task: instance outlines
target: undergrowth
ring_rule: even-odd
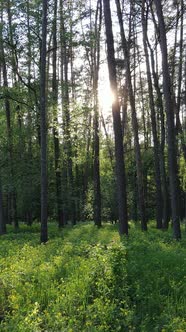
[[[39,245],[39,225],[35,224],[30,228],[24,225],[16,234],[10,226],[8,234],[0,238],[0,331],[5,332],[112,332],[139,331],[186,332],[186,244],[184,240],[177,242],[173,241],[170,232],[162,232],[151,228],[147,233],[143,233],[132,224],[130,230],[130,235],[128,239],[124,238],[120,241],[117,230],[117,226],[106,224],[98,230],[93,224],[82,223],[77,226],[60,231],[53,223],[49,225],[50,239],[46,245]]]

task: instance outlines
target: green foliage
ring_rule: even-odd
[[[103,220],[107,220],[114,221],[118,219],[117,197],[116,184],[114,170],[112,167],[110,160],[108,158],[108,152],[106,147],[102,149],[100,157],[100,166],[101,184],[102,206],[102,216]],[[103,142],[103,146],[105,144],[104,140]]]
[[[127,271],[129,290],[128,294],[133,305],[134,313],[134,320],[133,322],[136,327],[136,331],[157,331],[166,332],[185,331],[186,327],[186,285],[185,281],[186,269],[185,258],[186,248],[186,244],[185,240],[179,243],[172,240],[171,233],[164,232],[154,229],[145,234],[139,231],[131,233],[131,237],[127,243],[128,262],[127,267]]]
[[[39,225],[35,224],[30,228],[23,226],[15,234],[10,225],[8,234],[0,238],[0,330],[4,332],[12,331],[19,332],[60,331],[79,332],[145,331],[178,332],[186,331],[186,305],[185,301],[186,295],[185,277],[186,273],[185,260],[185,241],[179,243],[172,241],[170,234],[152,229],[147,233],[142,233],[131,224],[130,238],[120,241],[116,226],[106,224],[99,230],[93,225],[84,223],[77,226],[60,231],[57,230],[54,224],[49,225],[50,241],[45,245],[38,244],[39,232]]]
[[[86,220],[93,220],[93,186],[91,185],[90,184],[87,190],[86,197],[86,198],[83,210],[83,215]]]
[[[4,317],[2,324],[2,331],[41,331],[45,330],[54,331],[114,331],[121,331],[121,326],[127,326],[130,315],[127,303],[127,294],[125,286],[126,274],[126,266],[125,261],[126,251],[124,246],[119,243],[117,231],[113,232],[110,225],[102,231],[97,229],[92,225],[86,224],[76,227],[72,230],[65,230],[65,240],[58,237],[51,239],[47,245],[40,246],[36,241],[36,233],[27,233],[26,228],[16,234],[12,233],[4,237],[1,241],[2,252],[1,263],[1,310]],[[125,312],[125,318],[123,321],[123,312]]]
[[[183,190],[184,191],[186,191],[186,163],[183,156],[181,156],[179,163],[179,171],[180,183]]]

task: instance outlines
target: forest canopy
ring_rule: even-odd
[[[147,231],[148,221],[154,219],[157,229],[167,229],[171,220],[173,227],[173,235],[177,240],[181,238],[180,222],[184,220],[186,212],[186,111],[186,6],[183,0],[102,1],[64,0],[23,1],[8,0],[1,1],[0,36],[0,228],[0,234],[6,233],[6,224],[12,224],[18,229],[20,221],[31,225],[35,221],[41,221],[41,242],[48,242],[47,221],[56,220],[60,228],[70,223],[74,226],[78,221],[91,220],[100,228],[102,221],[119,222],[119,235],[128,234],[128,220],[140,221],[142,230]]]

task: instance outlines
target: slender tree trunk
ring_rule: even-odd
[[[174,32],[174,44],[173,53],[171,57],[171,67],[172,69],[170,73],[170,77],[172,85],[173,87],[175,84],[175,76],[176,62],[176,58],[177,42],[178,26],[180,13],[179,12],[179,6],[178,1],[176,1],[177,11],[176,16],[176,20]]]
[[[62,96],[63,119],[64,141],[64,157],[66,160],[67,176],[68,184],[67,188],[68,194],[68,213],[73,225],[77,224],[76,223],[76,216],[74,190],[74,178],[73,174],[72,151],[71,133],[70,124],[70,110],[69,91],[68,68],[69,60],[69,56],[67,46],[67,32],[64,24],[63,11],[63,3],[61,0],[60,3],[61,28],[60,35],[61,33],[61,51],[63,59],[63,63]]]
[[[58,225],[60,228],[65,226],[64,225],[64,215],[62,207],[62,195],[61,184],[62,186],[61,180],[60,159],[60,147],[59,142],[58,121],[58,115],[57,111],[58,99],[58,92],[57,75],[56,77],[57,69],[57,35],[56,37],[57,31],[57,25],[56,27],[57,19],[57,0],[55,0],[54,3],[54,8],[53,29],[53,56],[52,63],[53,71],[52,82],[53,104],[53,128],[54,150],[55,168],[56,186],[57,208],[58,221]]]
[[[94,117],[93,121],[94,127],[94,158],[93,162],[94,184],[94,202],[93,206],[94,214],[94,222],[99,228],[101,225],[101,199],[100,176],[100,172],[99,149],[99,116],[98,93],[98,78],[99,74],[100,56],[100,35],[101,31],[102,13],[102,4],[101,0],[97,0],[97,6],[95,24],[95,45],[93,61],[94,70],[93,79],[93,83],[94,105]],[[99,23],[97,22],[99,17]]]
[[[42,0],[42,11],[43,9],[42,18],[42,37],[41,60],[40,83],[40,110],[41,126],[40,124],[41,132],[41,233],[40,237],[41,243],[46,243],[48,240],[47,214],[47,128],[46,121],[47,123],[46,100],[46,48],[47,26],[47,0]]]
[[[120,107],[118,99],[117,86],[116,68],[115,57],[114,44],[112,28],[112,24],[110,6],[110,0],[103,0],[104,8],[104,12],[106,33],[107,45],[107,55],[108,65],[110,84],[115,97],[115,99],[112,105],[113,122],[114,126],[115,142],[116,171],[117,185],[118,198],[119,220],[119,227],[120,235],[124,234],[128,235],[128,224],[127,201],[126,187],[125,168],[124,158],[123,141],[122,130],[120,114]]]
[[[65,92],[64,85],[65,87],[64,72],[64,39],[63,18],[63,0],[59,1],[60,22],[60,32],[59,30],[60,38],[60,55],[61,59],[60,64],[60,72],[61,92],[62,101],[61,105],[62,115],[62,119],[63,141],[63,153],[61,153],[62,161],[62,171],[61,175],[62,193],[63,198],[62,203],[64,225],[67,224],[68,216],[68,186],[67,181],[68,183],[67,168],[66,154],[65,139],[65,125],[64,108]]]
[[[169,220],[170,218],[169,203],[168,184],[165,163],[166,165],[165,156],[165,119],[163,102],[162,95],[159,84],[158,69],[156,69],[154,56],[154,52],[148,40],[148,45],[150,52],[151,63],[154,86],[154,87],[156,91],[157,99],[157,108],[160,115],[160,147],[160,160],[161,182],[162,186],[163,206],[163,227],[164,229],[168,229]],[[153,22],[155,26],[156,34],[159,31],[157,25],[156,27],[156,23],[153,11],[151,7],[152,18],[153,16]]]
[[[27,164],[28,162],[27,168],[29,168],[28,176],[29,178],[29,189],[28,196],[29,202],[28,213],[28,217],[27,222],[28,220],[28,225],[31,226],[33,221],[32,215],[32,211],[33,203],[32,205],[33,196],[32,198],[33,192],[33,178],[32,161],[33,157],[32,148],[32,116],[30,108],[28,111],[27,119],[28,123],[27,127],[28,135],[28,157]],[[33,106],[32,97],[32,92],[30,88],[31,80],[31,61],[32,57],[31,44],[31,33],[30,28],[31,30],[30,23],[30,0],[27,0],[27,29],[28,49],[28,57],[27,61],[28,65],[28,88],[29,104]]]
[[[17,68],[15,54],[15,48],[13,34],[12,21],[11,4],[10,0],[7,0],[7,13],[8,17],[9,35],[9,39],[11,50],[11,61],[13,73],[13,84],[15,84],[17,80],[17,74],[16,76],[17,70]]]
[[[18,222],[16,214],[16,197],[14,184],[14,180],[13,159],[13,145],[11,117],[10,103],[8,97],[7,95],[5,98],[5,105],[6,119],[7,131],[8,151],[8,158],[9,166],[10,178],[8,198],[9,202],[8,202],[10,213],[7,214],[10,216],[10,222],[14,223],[15,228],[18,228]],[[8,81],[7,68],[5,58],[4,46],[2,32],[2,28],[0,31],[0,38],[1,54],[1,58],[3,70],[3,85],[6,91],[8,88]]]
[[[151,120],[153,139],[154,147],[153,152],[154,150],[154,164],[155,172],[156,194],[156,214],[157,228],[160,229],[162,228],[162,202],[161,181],[160,171],[159,158],[159,143],[157,131],[156,119],[155,108],[153,90],[151,75],[149,57],[147,45],[147,17],[145,17],[145,0],[142,0],[142,19],[143,37],[143,41],[145,56],[146,66],[147,80],[148,84],[149,104],[151,115]]]
[[[144,189],[143,181],[142,168],[142,164],[140,148],[138,132],[138,125],[135,104],[134,95],[132,86],[132,82],[130,69],[129,56],[128,48],[125,36],[123,24],[122,14],[119,0],[115,0],[117,9],[117,13],[120,27],[120,30],[122,45],[123,50],[126,63],[126,71],[128,88],[129,94],[129,98],[131,107],[132,117],[132,125],[134,134],[135,154],[136,163],[137,171],[138,195],[138,199],[140,212],[141,222],[141,226],[142,230],[146,231],[147,229],[146,208],[145,209]]]
[[[168,63],[167,46],[166,33],[161,1],[159,0],[154,0],[156,7],[157,14],[158,18],[160,33],[160,42],[162,57],[163,81],[163,87],[167,119],[168,141],[168,153],[169,173],[170,191],[171,197],[171,201],[172,217],[174,237],[178,240],[181,238],[181,233],[179,215],[179,206],[178,197],[179,189],[178,176],[177,157],[174,122],[174,118],[173,101],[171,93],[171,85],[169,69]]]
[[[183,30],[184,10],[184,5],[183,0],[181,0],[181,6],[180,10],[181,14],[180,31],[180,39],[179,44],[180,42],[179,49],[179,59],[178,78],[178,91],[177,96],[176,115],[176,135],[180,134],[182,151],[186,162],[186,144],[184,140],[184,134],[182,126],[180,119],[180,115],[181,97],[182,78],[183,64]]]
[[[165,134],[165,125],[164,112],[163,105],[162,94],[160,90],[158,78],[158,75],[155,70],[154,52],[153,51],[149,44],[150,51],[151,57],[151,62],[152,70],[154,85],[156,91],[157,97],[157,103],[158,111],[160,112],[161,132],[160,153],[160,162],[161,180],[162,188],[163,208],[163,228],[166,229],[168,228],[169,216],[169,203],[168,205],[169,199],[168,194],[167,179],[165,163]]]

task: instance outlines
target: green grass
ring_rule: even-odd
[[[117,226],[106,224],[99,229],[88,223],[82,223],[77,226],[60,231],[53,223],[49,225],[50,240],[46,245],[39,245],[39,225],[35,224],[30,228],[24,225],[15,234],[10,225],[8,234],[0,238],[0,316],[1,322],[0,331],[27,332],[90,332],[161,331],[186,332],[186,241],[175,242],[172,238],[171,232],[162,232],[151,227],[148,233],[143,233],[135,226],[131,225],[129,238],[120,240],[117,230]]]

